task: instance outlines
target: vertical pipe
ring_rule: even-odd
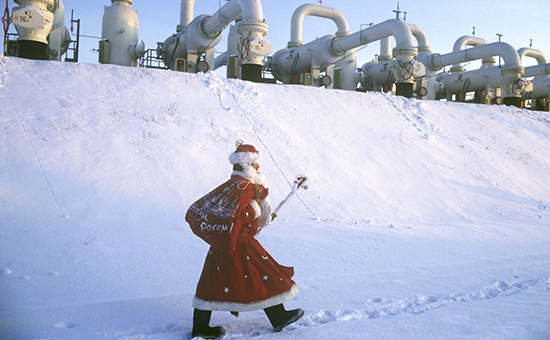
[[[194,6],[195,0],[182,0],[181,2],[180,17],[180,23],[177,27],[176,31],[179,32],[183,30],[193,19],[194,13]]]

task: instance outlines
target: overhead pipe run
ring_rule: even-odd
[[[414,46],[414,40],[411,31],[404,22],[396,19],[391,19],[367,28],[346,37],[334,40],[331,46],[332,50],[336,53],[361,46],[391,36],[395,38],[397,46],[393,50],[393,54],[397,62],[393,62],[391,66],[393,74],[396,80],[396,95],[400,95],[406,97],[412,97],[414,84],[413,67],[413,60],[418,54],[418,48]]]
[[[358,47],[393,35],[397,42],[397,46],[392,52],[399,62],[392,65],[392,70],[397,80],[397,94],[411,97],[414,82],[408,68],[419,50],[413,45],[413,36],[405,23],[395,19],[391,19],[379,24],[366,28],[355,33],[344,37],[339,37],[332,35],[327,35],[304,45],[295,48],[291,50],[287,49],[279,51],[273,56],[270,67],[275,78],[289,84],[293,73],[300,73],[316,66],[321,67],[327,67],[337,62],[345,56],[346,52],[353,50]]]
[[[453,48],[453,52],[458,52],[464,50],[466,46],[470,46],[474,47],[488,44],[488,41],[482,38],[473,36],[463,36],[455,41]],[[451,73],[455,73],[464,72],[465,68],[463,67],[462,63],[458,63],[453,65],[451,69]],[[494,66],[495,62],[494,58],[491,56],[482,60],[482,65],[486,67],[489,66]]]
[[[511,45],[503,42],[496,42],[450,53],[443,55],[435,54],[428,62],[428,67],[433,70],[437,70],[449,65],[455,65],[463,62],[477,60],[495,56],[499,56],[503,58],[505,65],[503,68],[495,67],[493,68],[500,72],[500,84],[504,98],[503,99],[504,104],[517,106],[521,106],[521,87],[522,82],[521,77],[524,73],[524,68],[521,63],[518,53]],[[456,92],[463,92],[466,87],[465,83],[467,78],[464,78],[463,73],[456,73],[444,76],[442,79],[448,92],[453,86],[455,91],[457,84],[463,84],[463,89]],[[472,90],[472,81],[478,78],[478,73],[483,72],[482,69],[469,72],[468,88]]]
[[[301,46],[305,46],[302,40],[303,21],[305,17],[310,15],[330,19],[336,24],[338,29],[337,33],[340,37],[349,34],[347,21],[343,15],[335,9],[311,4],[305,4],[296,9],[291,18],[291,36],[286,48],[275,53],[271,59],[269,67],[275,78],[285,83],[307,83],[308,85],[334,87],[332,80],[334,76],[334,64],[339,60],[334,60],[332,63],[326,64],[319,63],[310,56],[300,55]],[[282,63],[275,61],[279,59],[279,55],[288,61],[289,57],[294,59],[290,66],[286,61]],[[320,76],[322,71],[326,73],[324,76]],[[354,55],[349,58],[355,61]],[[349,72],[347,67],[344,72]],[[331,35],[326,37],[336,37]],[[311,48],[306,52],[311,52]],[[352,66],[354,72],[355,65]]]
[[[523,58],[526,57],[531,57],[535,59],[537,61],[538,65],[546,64],[546,58],[544,54],[540,51],[535,49],[529,48],[523,47],[525,48],[521,48],[517,51],[520,59],[521,64],[523,65]]]
[[[287,45],[289,49],[301,46],[305,43],[302,41],[303,23],[306,16],[315,16],[330,19],[336,24],[338,31],[334,34],[338,37],[346,36],[350,34],[347,20],[341,12],[333,8],[311,4],[304,4],[296,9],[292,16],[291,23],[291,38]]]
[[[193,0],[182,0],[181,21],[178,27],[181,31],[167,39],[162,45],[162,55],[165,63],[169,68],[184,70],[188,72],[198,72],[214,69],[216,63],[214,57],[214,47],[221,41],[222,30],[242,14],[242,20],[238,22],[237,29],[240,36],[239,47],[239,63],[241,67],[242,78],[246,80],[260,81],[263,64],[263,57],[271,52],[271,46],[264,37],[267,33],[267,25],[264,20],[261,4],[258,0],[230,0],[212,16],[200,15],[188,23],[192,14]],[[179,61],[183,61],[180,69]]]
[[[392,39],[390,36],[380,39],[380,53],[377,60],[366,63],[356,73],[356,80],[361,83],[363,89],[371,91],[381,91],[388,92],[397,79],[396,79],[392,71],[392,66],[394,62],[399,63],[398,61],[393,59],[391,44]],[[408,69],[415,77],[422,76],[423,81],[430,82],[435,81],[435,71],[432,71],[431,74],[427,74],[424,65],[429,57],[434,54],[430,50],[428,39],[424,31],[419,27],[409,23],[405,23],[406,26],[417,41],[418,54],[416,57],[417,61],[412,65],[412,70]],[[423,86],[427,87],[429,85],[425,84]]]
[[[545,63],[547,64],[542,64],[533,66],[525,67],[524,72],[524,77],[545,77],[550,76],[550,63]]]
[[[291,38],[287,45],[288,49],[292,49],[303,45],[302,36],[303,38],[303,21],[308,16],[314,16],[329,19],[333,21],[337,27],[336,37],[343,37],[350,34],[348,22],[341,12],[333,8],[311,4],[305,4],[296,9],[291,19]],[[345,56],[332,65],[324,67],[326,75],[321,78],[320,73],[321,67],[313,66],[312,70],[313,84],[324,86],[331,88],[355,89],[355,82],[353,77],[356,66],[356,53],[354,49],[347,52]],[[335,70],[339,70],[339,75],[335,76]]]
[[[513,66],[521,66],[521,62],[518,54],[512,46],[503,42],[497,42],[478,46],[473,48],[456,51],[442,55],[438,54],[433,55],[427,66],[433,70],[439,70],[446,66],[451,65],[459,64],[463,62],[478,60],[499,55],[504,59],[506,66],[510,67]]]

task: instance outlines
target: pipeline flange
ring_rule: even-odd
[[[257,33],[263,36],[267,35],[268,29],[267,24],[264,22],[253,20],[246,21],[242,20],[244,21],[239,21],[237,25],[237,32],[241,35],[243,36],[248,34],[248,32],[253,32],[253,34]]]
[[[333,38],[331,42],[328,46],[328,50],[329,54],[335,57],[341,57],[345,55],[346,51],[338,52],[333,48],[335,42],[339,39],[344,38],[341,36],[337,36]]]

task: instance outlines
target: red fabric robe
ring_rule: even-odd
[[[197,286],[196,293],[193,304],[194,308],[205,310],[246,311],[261,309],[273,306],[287,301],[296,295],[299,289],[291,278],[294,274],[293,268],[279,265],[254,237],[258,231],[258,218],[250,201],[249,195],[243,194],[239,203],[240,208],[236,210],[240,215],[235,220],[241,223],[233,228],[238,230],[235,247],[230,253],[212,245],[207,255],[201,276]],[[250,181],[238,176],[232,176],[231,181]]]

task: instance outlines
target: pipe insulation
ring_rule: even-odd
[[[524,77],[532,77],[550,75],[550,63],[544,63],[546,64],[537,65],[533,66],[526,67],[525,66]]]
[[[194,0],[182,0],[181,4],[180,23],[177,27],[178,32],[165,40],[162,46],[162,54],[165,65],[172,69],[180,66],[188,72],[202,72],[220,67],[227,62],[227,56],[237,52],[243,80],[260,80],[264,56],[271,53],[271,46],[264,37],[267,33],[267,25],[264,20],[262,7],[259,0],[230,0],[211,16],[207,15],[199,15],[192,20]],[[221,40],[223,29],[234,21],[237,23],[233,40],[227,43],[237,42],[239,46],[232,46],[226,55],[217,59],[214,57],[215,47]]]
[[[440,55],[438,54],[434,54],[429,61],[427,66],[433,70],[439,70],[446,66],[459,64],[463,62],[477,60],[495,56],[500,56],[504,59],[506,67],[521,67],[521,62],[518,53],[511,45],[503,42],[497,42],[479,46],[473,48],[456,51],[446,54]]]
[[[411,31],[404,22],[396,19],[391,19],[364,29],[345,37],[334,39],[331,45],[331,49],[335,55],[342,54],[348,50],[362,46],[389,36],[393,36],[396,40],[397,48],[402,47],[414,47],[414,40]]]
[[[484,45],[488,44],[488,41],[484,39],[478,37],[472,36],[462,36],[456,40],[453,46],[453,52],[464,50],[466,46],[472,46],[472,47]]]
[[[341,37],[349,35],[349,26],[343,14],[339,11],[333,8],[310,4],[304,4],[296,9],[292,16],[291,23],[291,38],[287,45],[289,49],[301,46],[305,43],[302,41],[303,29],[303,22],[306,16],[315,16],[330,19],[336,24],[338,31],[334,34],[338,37]]]
[[[231,0],[208,19],[203,22],[202,29],[206,36],[215,36],[229,24],[242,14],[243,17],[242,22],[260,23],[264,23],[262,6],[258,0]]]
[[[546,98],[550,98],[550,77],[545,77],[547,78],[535,79],[532,81],[533,87],[533,91],[524,93],[523,96],[524,98],[529,99]]]
[[[177,27],[177,32],[179,32],[185,28],[193,19],[194,15],[194,6],[195,0],[182,0],[181,2],[180,17],[180,23]]]
[[[526,57],[531,57],[535,59],[539,65],[546,64],[546,59],[544,54],[540,51],[535,49],[529,48],[521,48],[517,51],[520,58],[521,63],[523,64],[523,58]]]
[[[418,45],[418,52],[425,52],[430,51],[430,47],[429,45],[427,36],[423,29],[416,25],[411,24],[409,23],[405,23],[411,32],[412,35],[416,38]]]

